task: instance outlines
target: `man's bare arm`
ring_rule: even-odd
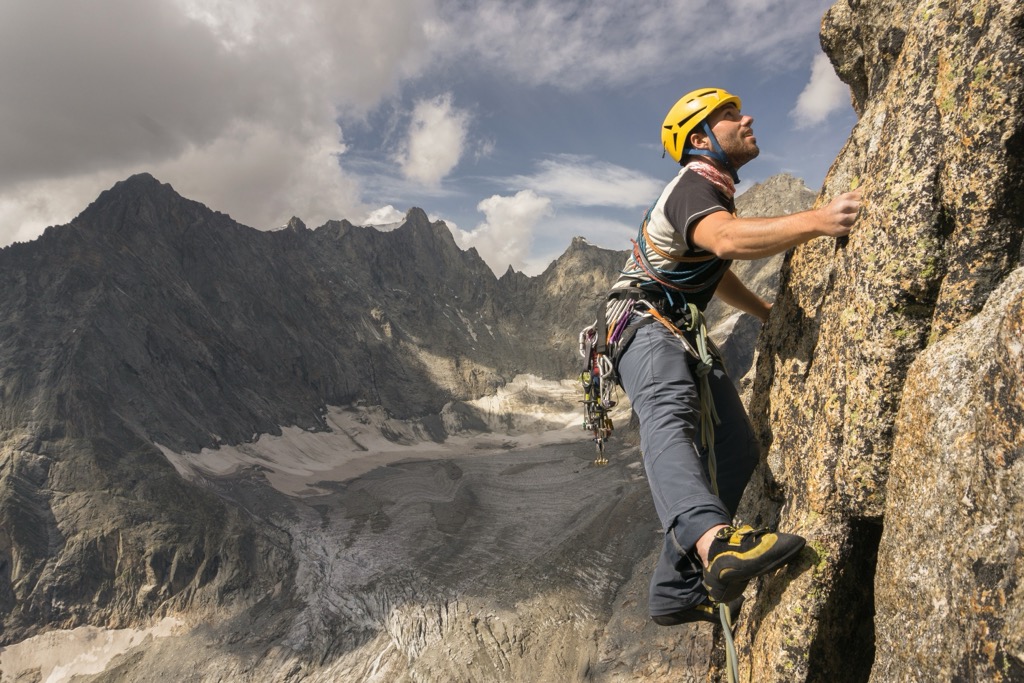
[[[752,260],[774,255],[819,236],[837,237],[847,235],[856,219],[861,203],[861,192],[856,190],[838,196],[827,206],[790,215],[770,218],[738,218],[724,211],[713,213],[701,219],[693,229],[691,239],[695,245],[724,259]]]
[[[747,288],[741,280],[731,270],[727,270],[715,291],[715,295],[727,304],[756,317],[763,322],[766,321],[772,305]]]

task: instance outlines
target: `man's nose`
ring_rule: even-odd
[[[748,127],[752,125],[754,121],[753,117],[748,115],[744,115],[741,120],[741,125]]]

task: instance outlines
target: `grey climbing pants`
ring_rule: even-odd
[[[655,323],[640,328],[617,364],[621,383],[639,419],[641,450],[654,504],[664,532],[663,547],[650,584],[649,611],[652,616],[664,615],[695,606],[704,600],[707,594],[701,583],[701,566],[694,549],[698,539],[712,526],[731,523],[744,490],[759,459],[760,450],[748,418],[733,383],[717,360],[709,377],[714,403],[721,421],[715,430],[715,452],[717,465],[719,496],[714,495],[708,475],[707,453],[700,443],[700,399],[695,369],[696,361],[663,325]]]

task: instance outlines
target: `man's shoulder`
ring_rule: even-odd
[[[666,204],[672,204],[701,212],[710,207],[720,207],[727,211],[731,211],[733,203],[728,196],[724,193],[709,180],[697,172],[689,171],[684,167],[667,187],[666,198]]]

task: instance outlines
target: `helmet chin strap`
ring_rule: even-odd
[[[734,182],[739,182],[739,177],[737,171],[720,145],[707,122],[703,121],[701,125],[703,131],[708,137],[712,146],[712,150],[705,150],[693,148],[686,149],[684,153],[686,155],[704,156],[720,163],[731,176]]]

